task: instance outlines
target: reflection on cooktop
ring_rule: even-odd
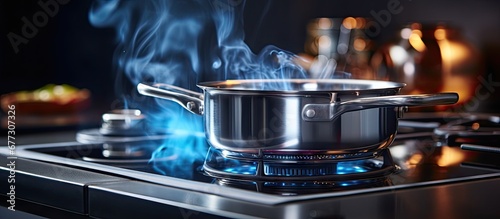
[[[436,142],[429,138],[402,140],[394,142],[388,150],[398,170],[378,176],[370,175],[366,178],[337,178],[325,179],[320,176],[305,179],[280,177],[280,178],[247,177],[243,178],[227,176],[210,175],[203,171],[204,159],[187,159],[182,156],[190,156],[190,154],[172,154],[168,156],[151,158],[154,152],[162,142],[158,140],[148,141],[117,143],[81,144],[52,146],[48,145],[40,147],[24,148],[26,150],[58,157],[98,164],[105,170],[107,166],[123,168],[130,170],[155,174],[159,178],[168,177],[213,184],[264,193],[279,195],[297,195],[352,190],[364,188],[383,187],[389,188],[395,185],[405,185],[410,186],[422,183],[440,183],[447,180],[460,180],[475,176],[500,172],[500,161],[497,154],[469,151],[464,151],[457,147],[442,146],[436,148]],[[343,163],[342,169],[357,168],[354,166],[347,166]],[[162,166],[161,170],[156,166],[159,162]],[[352,162],[353,165],[359,165],[359,162]],[[65,163],[71,166],[71,161]],[[184,161],[193,161],[188,164]],[[80,166],[78,168],[88,168]]]

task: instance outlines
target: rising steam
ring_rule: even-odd
[[[116,29],[118,47],[115,53],[115,59],[118,71],[123,72],[133,85],[144,81],[172,84],[196,91],[196,84],[201,81],[236,79],[283,78],[305,78],[307,73],[302,68],[294,63],[297,56],[269,45],[257,55],[252,52],[244,41],[243,16],[244,1],[240,0],[161,0],[137,1],[99,0],[94,3],[89,15],[90,22],[96,27],[110,27]],[[156,105],[146,106],[137,103],[146,114],[153,126],[198,135],[203,132],[202,119],[185,111],[175,104],[164,100],[157,100]],[[207,149],[204,141],[192,141],[187,134],[186,138],[170,138],[158,149],[153,158],[170,156],[174,154],[182,154],[184,158],[179,158],[179,165],[203,159]],[[167,171],[168,167],[156,164],[159,171]],[[277,87],[268,89],[287,89],[276,83]],[[138,101],[129,98],[129,102]]]

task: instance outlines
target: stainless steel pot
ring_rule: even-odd
[[[425,94],[419,95],[396,95],[405,84],[382,81],[339,79],[316,80],[312,79],[278,79],[276,80],[233,80],[214,82],[206,82],[197,84],[205,93],[198,93],[170,85],[164,84],[147,85],[141,83],[136,87],[141,94],[175,101],[192,113],[203,115],[207,140],[213,147],[237,152],[294,154],[298,152],[305,153],[316,153],[339,154],[377,151],[389,146],[396,135],[398,120],[408,106],[424,106],[456,103],[459,96],[455,93]],[[286,85],[287,89],[272,90],[274,85]]]

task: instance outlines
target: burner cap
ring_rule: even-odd
[[[106,113],[102,115],[102,125],[99,132],[104,135],[131,136],[145,135],[145,127],[144,123],[145,117],[140,110],[132,109],[120,109],[118,110],[114,110],[110,112]]]
[[[99,143],[114,143],[135,142],[144,141],[159,140],[163,140],[172,135],[168,133],[159,133],[148,135],[125,136],[113,135],[105,135],[101,134],[101,129],[88,129],[86,130],[82,130],[76,133],[76,140],[81,143],[88,143],[92,144]]]

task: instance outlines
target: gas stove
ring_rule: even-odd
[[[143,116],[134,111],[112,112],[112,114],[126,114],[134,118],[111,115],[103,116],[103,126],[99,129],[83,130],[77,133],[77,141],[60,143],[27,145],[18,147],[16,151],[16,199],[21,203],[38,206],[46,213],[51,211],[66,215],[101,218],[145,217],[208,218],[396,218],[438,217],[467,218],[481,216],[493,218],[500,215],[493,200],[500,196],[500,156],[497,141],[499,118],[491,115],[474,115],[409,113],[400,123],[396,139],[388,149],[375,152],[340,154],[246,153],[215,149],[207,144],[202,133],[188,133],[168,132],[131,134],[131,130],[141,130]],[[206,156],[194,159],[192,154],[178,149],[186,145],[166,145],[165,140],[174,138],[187,145],[195,144],[206,149]],[[8,163],[9,151],[4,147],[0,151],[0,162]],[[1,194],[8,194],[7,180],[1,180],[0,185]],[[1,165],[0,176],[5,179],[9,176],[9,169]],[[481,142],[477,135],[489,136],[486,142]]]

